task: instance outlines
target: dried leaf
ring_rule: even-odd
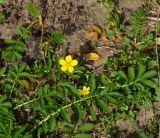
[[[102,39],[103,42],[106,42],[107,40],[106,36],[106,32],[103,30],[101,39]]]
[[[99,57],[101,56],[96,53],[87,53],[85,56],[86,60],[90,60],[95,61],[100,60],[101,57]]]
[[[105,29],[106,31],[110,29],[111,25],[111,22],[110,22],[105,25]]]
[[[89,27],[94,31],[100,33],[102,32],[100,27],[99,27],[96,25],[93,24]]]
[[[22,80],[24,87],[24,88],[29,89],[29,84],[26,80]]]
[[[98,33],[96,32],[88,32],[90,33],[86,33],[85,38],[89,40],[93,40],[98,41]]]

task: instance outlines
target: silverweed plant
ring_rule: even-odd
[[[93,137],[94,134],[100,134],[104,133],[109,137],[115,137],[117,132],[116,124],[116,120],[121,119],[133,119],[134,121],[139,106],[144,105],[149,108],[152,108],[154,101],[160,99],[159,94],[160,90],[158,86],[159,81],[157,77],[157,63],[152,53],[154,49],[149,54],[142,51],[155,41],[155,34],[150,32],[143,37],[141,25],[141,21],[145,22],[145,18],[138,19],[139,16],[145,16],[144,12],[138,10],[131,15],[132,23],[131,27],[132,32],[127,34],[124,30],[125,26],[118,21],[119,17],[117,16],[116,20],[109,20],[112,24],[112,26],[106,30],[107,45],[110,46],[117,37],[116,35],[121,34],[125,35],[122,39],[121,47],[116,48],[120,54],[115,55],[107,59],[104,65],[104,70],[97,75],[94,70],[88,70],[83,62],[78,60],[75,55],[67,55],[63,58],[59,48],[65,39],[65,35],[61,32],[52,32],[45,37],[45,30],[39,7],[32,3],[30,3],[26,6],[26,10],[33,16],[36,17],[35,22],[31,22],[27,27],[21,27],[15,30],[16,39],[4,40],[5,47],[0,50],[0,58],[1,62],[0,75],[0,138],[22,138],[61,137],[88,138]],[[26,45],[25,40],[29,38],[32,33],[32,29],[36,27],[37,22],[41,29],[41,36],[39,44],[41,54],[39,59],[30,59],[24,60],[24,55],[26,51],[25,47]],[[150,128],[146,133],[142,130],[138,130],[140,137],[145,136],[151,136],[156,137],[158,133],[156,132],[157,125],[155,120],[151,129],[151,124],[148,128]],[[137,43],[134,42],[135,38],[137,38]],[[138,29],[136,29],[136,24],[138,24]]]

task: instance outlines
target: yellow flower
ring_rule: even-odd
[[[83,86],[83,89],[79,90],[80,94],[81,95],[86,96],[84,95],[88,95],[90,91],[89,92],[90,88],[90,87]]]
[[[74,65],[75,67],[78,63],[78,61],[77,60],[73,60],[71,55],[69,55],[65,57],[65,61],[64,59],[60,59],[60,61],[59,61],[61,66],[61,70],[64,72],[69,71],[71,73],[73,73],[74,69]]]

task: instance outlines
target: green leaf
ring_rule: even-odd
[[[0,76],[4,75],[4,74],[6,71],[6,67],[3,67],[0,71]]]
[[[94,126],[94,124],[90,123],[86,123],[82,125],[78,128],[79,133],[80,132],[88,132],[93,130]]]
[[[49,131],[52,132],[55,130],[56,126],[56,120],[54,116],[52,116],[51,118],[50,116],[49,123]]]
[[[30,31],[25,28],[21,26],[22,27],[16,28],[14,32],[18,35],[24,39],[27,39],[29,37]]]
[[[147,79],[155,77],[157,75],[157,71],[153,70],[150,71],[146,72],[145,72],[142,77],[143,79]]]
[[[6,129],[2,123],[0,123],[0,131],[1,129],[3,133],[7,134],[7,130]]]
[[[22,137],[22,133],[25,131],[26,127],[21,127],[14,133],[13,138],[21,138]]]
[[[65,121],[69,123],[73,122],[71,120],[70,114],[68,113],[69,112],[64,109],[62,109],[60,113],[61,116],[64,120]]]
[[[95,75],[93,73],[90,77],[89,81],[90,93],[94,93],[94,92],[96,88],[96,82]]]
[[[4,107],[0,106],[0,113],[3,114],[7,114],[9,111],[7,107]]]
[[[0,96],[0,103],[4,102],[7,98],[7,96],[5,94],[4,96]]]
[[[104,96],[109,103],[115,104],[119,103],[116,101],[118,100],[114,98],[108,95],[109,94],[104,94]]]
[[[79,92],[76,88],[69,83],[63,82],[65,83],[60,83],[57,85],[63,88],[64,87],[68,89],[69,90],[71,90],[69,92],[78,98],[80,97]]]
[[[128,78],[130,82],[133,82],[135,78],[135,71],[133,67],[129,67],[128,70]]]
[[[140,81],[142,82],[142,83],[147,86],[151,88],[157,88],[158,86],[154,81],[145,79]]]
[[[42,131],[44,134],[48,133],[49,129],[48,123],[46,122],[45,122],[41,125],[43,126]]]
[[[57,43],[55,44],[63,42],[65,38],[64,35],[64,33],[60,32],[55,32],[51,33],[51,36],[49,36],[49,41],[53,43]]]
[[[157,61],[153,60],[152,60],[148,62],[148,65],[149,69],[153,69],[157,68]]]
[[[7,108],[11,108],[12,106],[11,102],[4,102],[3,104],[2,102],[0,106],[7,107]]]
[[[105,111],[106,113],[110,112],[110,110],[107,106],[107,103],[102,100],[100,100],[97,98],[95,99],[98,106],[99,107]]]
[[[108,79],[107,81],[104,74],[101,74],[100,76],[100,80],[103,85],[105,86],[109,84],[109,83]]]
[[[30,78],[31,76],[31,74],[26,72],[22,72],[21,74],[20,72],[20,77],[25,78]]]
[[[138,69],[138,73],[136,79],[140,79],[142,77],[146,70],[146,67],[144,65],[140,64]]]
[[[21,64],[19,68],[19,71],[17,72],[21,72],[20,73],[24,71],[22,70],[25,70],[27,66],[26,64]]]
[[[130,86],[126,86],[122,88],[123,92],[128,95],[129,94],[133,93],[132,92],[130,88],[128,87]]]
[[[0,0],[0,4],[6,3],[5,2],[5,0]]]
[[[75,138],[91,138],[91,136],[92,135],[83,133],[79,133],[74,136],[72,137]]]
[[[80,106],[79,104],[73,104],[72,107],[75,113],[76,113],[76,117],[77,123],[81,123],[83,118],[83,111]]]
[[[156,100],[159,101],[160,99],[160,88],[158,86],[155,90],[156,96]]]
[[[41,13],[39,7],[33,3],[28,3],[25,8],[26,8],[26,9],[28,12],[29,13],[33,16],[36,16],[37,17],[41,15]]]
[[[14,69],[18,74],[19,71],[18,66],[15,64],[13,64]]]
[[[4,16],[3,12],[0,12],[0,23],[1,23],[5,16]]]
[[[96,112],[94,110],[92,105],[90,106],[89,107],[87,103],[87,110],[90,116],[91,116],[91,120],[94,121],[96,121],[97,117],[96,119]]]
[[[118,72],[119,76],[124,79],[127,80],[128,80],[127,76],[124,72],[124,70],[123,72],[122,70]]]

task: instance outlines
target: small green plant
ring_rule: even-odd
[[[10,62],[15,62],[21,60],[22,58],[22,54],[25,50],[25,46],[24,42],[20,41],[22,40],[17,40],[9,39],[11,40],[6,40],[4,41],[5,45],[6,45],[2,51],[2,59],[3,59],[7,62],[12,61]]]
[[[147,19],[145,18],[147,18],[146,13],[143,9],[139,8],[141,9],[138,9],[132,12],[131,20],[131,24],[133,32],[133,34],[136,38],[138,35],[138,37],[143,35],[145,31],[147,23]]]
[[[33,3],[28,3],[26,6],[26,10],[33,16],[37,17],[41,16],[40,8],[35,4]]]
[[[64,34],[61,32],[55,32],[51,33],[51,34],[48,39],[49,39],[49,42],[56,44],[60,43],[64,41]]]

